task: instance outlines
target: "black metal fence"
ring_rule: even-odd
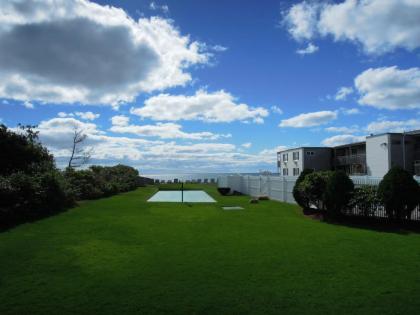
[[[381,220],[386,221],[391,220],[388,215],[383,205],[378,205],[378,206],[370,208],[371,209],[363,209],[357,206],[352,207],[354,208],[349,208],[343,211],[343,215],[350,216],[363,217]],[[407,221],[413,221],[420,222],[420,206],[418,206],[411,212],[410,216],[405,219]]]

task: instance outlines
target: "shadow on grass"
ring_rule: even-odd
[[[307,217],[329,224],[344,226],[354,228],[378,231],[378,232],[395,233],[403,235],[414,233],[420,233],[420,221],[402,221],[404,222],[389,219],[387,218],[380,218],[357,216],[343,216],[331,217],[326,215],[324,211],[313,209],[307,209],[303,210],[303,214]]]

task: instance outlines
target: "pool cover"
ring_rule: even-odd
[[[204,191],[196,191],[188,190],[183,192],[183,201],[193,203],[212,203],[217,202]],[[148,202],[182,202],[182,191],[159,191],[149,199]]]

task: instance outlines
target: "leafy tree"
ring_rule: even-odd
[[[405,218],[409,218],[411,213],[419,203],[419,186],[408,171],[396,166],[391,168],[381,181],[378,187],[378,195],[384,206],[389,218],[401,220]]]
[[[34,131],[32,126],[20,126],[17,132],[10,130],[5,126],[1,124],[0,129],[0,162],[2,166],[0,169],[0,226],[7,227],[22,222],[42,217],[53,213],[59,211],[72,204],[72,197],[66,189],[66,185],[62,176],[55,166],[53,157],[46,148],[41,145],[38,140],[38,133]]]
[[[328,177],[325,188],[324,197],[325,207],[329,214],[333,215],[337,215],[341,214],[343,209],[348,205],[353,193],[354,189],[354,185],[352,181],[346,173],[342,171],[332,171]]]
[[[9,175],[15,172],[33,173],[52,169],[55,167],[53,157],[46,148],[41,145],[38,141],[38,133],[32,129],[36,126],[19,126],[18,132],[11,131],[4,125],[0,125],[0,175]]]
[[[305,196],[301,188],[300,184],[304,179],[307,175],[312,173],[315,171],[312,169],[304,169],[301,173],[297,179],[293,188],[293,196],[298,205],[302,207],[304,209],[308,209],[309,207],[309,201]]]

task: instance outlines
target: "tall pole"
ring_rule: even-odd
[[[183,182],[180,184],[182,184],[181,187],[181,195],[182,199],[181,197],[182,200],[181,200],[183,204],[183,194],[184,190],[183,186]]]

